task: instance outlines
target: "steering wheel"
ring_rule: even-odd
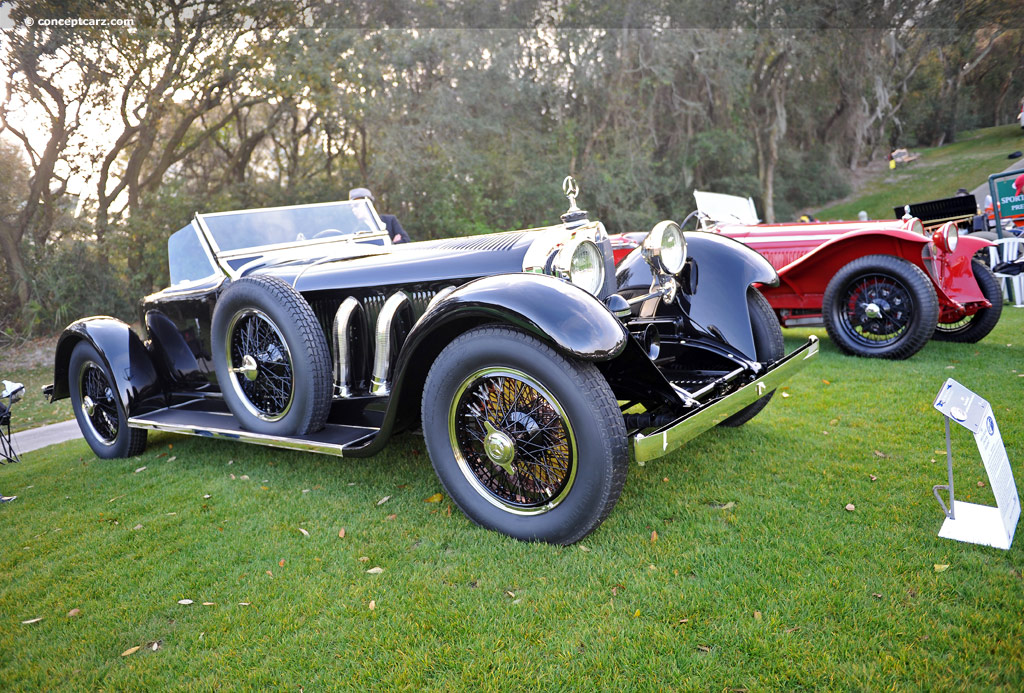
[[[325,237],[339,235],[337,236],[347,235],[342,231],[335,228],[330,228],[319,231],[311,238],[316,239]]]

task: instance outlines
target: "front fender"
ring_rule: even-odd
[[[477,326],[485,324],[504,324],[531,333],[571,358],[594,362],[610,361],[623,353],[630,338],[627,329],[600,301],[582,289],[553,276],[530,273],[516,273],[489,276],[469,282],[454,290],[424,314],[410,332],[397,359],[393,388],[381,426],[381,434],[363,448],[350,451],[353,456],[371,455],[382,448],[389,434],[412,424],[416,418],[423,386],[430,367],[437,356],[455,337]]]
[[[61,335],[56,345],[54,380],[51,401],[68,397],[70,393],[68,373],[71,354],[78,341],[87,341],[97,350],[115,379],[115,388],[128,415],[133,416],[163,405],[163,388],[148,352],[140,339],[125,322],[109,317],[102,316],[81,319],[68,326]]]
[[[692,263],[691,275],[696,274],[695,290],[688,294],[680,293],[680,298],[695,329],[722,340],[750,359],[756,359],[752,329],[747,307],[747,290],[753,283],[774,287],[778,282],[778,276],[771,264],[759,253],[738,241],[715,233],[688,231],[685,235],[687,244],[688,264]],[[653,279],[650,268],[638,250],[634,250],[620,265],[616,273],[617,291],[648,291]]]

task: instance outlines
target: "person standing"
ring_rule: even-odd
[[[410,238],[407,232],[403,228],[395,215],[378,213],[379,217],[384,223],[393,243],[410,242]],[[368,199],[372,202],[376,202],[372,192],[367,188],[359,187],[349,190],[349,200]]]

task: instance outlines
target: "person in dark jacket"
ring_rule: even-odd
[[[403,228],[395,215],[378,213],[380,218],[384,223],[393,243],[410,242],[410,238],[407,232]],[[376,201],[371,191],[367,188],[360,187],[349,190],[349,199],[353,200],[366,198],[372,202]]]

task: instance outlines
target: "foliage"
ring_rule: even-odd
[[[550,0],[415,3],[258,0],[233,8],[219,3],[116,0],[99,4],[19,0],[11,3],[3,66],[9,88],[0,107],[4,170],[25,169],[0,209],[6,285],[0,330],[43,330],[41,316],[74,309],[51,303],[67,291],[37,288],[35,265],[68,239],[94,245],[105,277],[120,284],[115,293],[138,296],[166,282],[162,247],[168,235],[188,222],[193,212],[339,199],[355,186],[370,186],[382,211],[396,214],[417,240],[552,223],[563,206],[558,183],[569,172],[582,182],[581,203],[613,231],[641,231],[662,218],[681,218],[691,209],[693,188],[753,196],[769,221],[842,193],[845,173],[903,143],[949,141],[957,129],[1007,122],[1024,88],[1024,36],[1010,10],[975,1],[856,2],[658,3],[557,2]],[[133,20],[132,27],[68,26],[25,21],[71,16]]]

